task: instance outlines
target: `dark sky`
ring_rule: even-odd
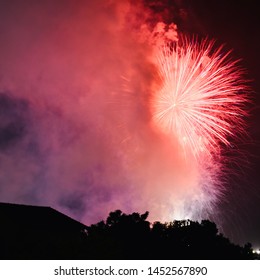
[[[217,39],[219,43],[225,43],[228,48],[233,50],[233,55],[238,58],[242,59],[241,64],[247,71],[247,77],[251,80],[250,84],[252,88],[251,98],[252,104],[248,106],[251,115],[248,120],[248,132],[251,138],[246,140],[244,144],[239,146],[246,158],[241,171],[237,166],[233,166],[235,175],[229,177],[229,189],[228,194],[221,205],[227,218],[226,221],[229,235],[235,240],[248,240],[260,248],[260,143],[260,73],[259,69],[260,55],[260,39],[259,35],[260,29],[260,10],[258,1],[213,1],[198,0],[196,1],[184,1],[186,7],[192,16],[193,25],[187,25],[192,31],[197,32],[202,35]]]
[[[123,210],[144,212],[152,207],[157,211],[169,196],[172,186],[166,184],[171,180],[182,181],[177,175],[184,174],[185,169],[180,168],[177,159],[172,166],[172,158],[168,157],[168,146],[147,127],[149,112],[146,102],[152,79],[153,68],[148,61],[149,53],[122,28],[127,8],[124,1],[109,1],[111,6],[104,5],[105,1],[84,1],[54,0],[38,1],[0,0],[0,201],[51,206],[86,223],[97,222],[110,212],[118,208]],[[233,241],[243,243],[249,241],[260,248],[260,109],[260,93],[259,50],[260,12],[258,1],[172,0],[144,1],[155,14],[143,13],[141,1],[130,1],[135,7],[127,17],[128,23],[136,28],[144,21],[152,23],[163,20],[167,23],[176,22],[180,32],[216,39],[216,44],[224,44],[227,50],[233,49],[232,57],[242,59],[241,64],[247,71],[247,78],[251,80],[251,102],[248,106],[248,138],[235,144],[234,152],[229,150],[226,165],[230,169],[226,178],[226,191],[219,204],[217,213],[224,231]],[[165,192],[161,194],[162,179],[167,186]],[[177,187],[173,187],[177,198],[179,194]],[[126,92],[134,93],[127,96]]]

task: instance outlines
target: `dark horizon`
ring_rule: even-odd
[[[156,222],[151,224],[147,219],[150,212],[126,214],[119,210],[110,213],[105,221],[101,221],[90,226],[86,226],[49,207],[0,203],[1,237],[1,246],[0,259],[41,259],[113,259],[184,259],[206,259],[210,260],[233,259],[259,259],[258,255],[253,252],[250,243],[238,246],[218,232],[217,225],[207,220],[196,222],[187,220],[164,223]]]

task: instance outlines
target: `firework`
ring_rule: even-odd
[[[204,155],[212,155],[219,152],[220,142],[229,146],[231,137],[243,132],[243,116],[247,113],[244,106],[247,99],[247,88],[243,76],[244,72],[238,65],[238,60],[234,61],[230,58],[230,52],[225,53],[222,46],[214,50],[214,41],[203,40],[201,43],[196,40],[189,41],[187,38],[182,38],[181,43],[171,44],[167,44],[158,48],[156,56],[156,61],[159,71],[159,76],[162,82],[161,88],[153,96],[151,105],[153,118],[153,122],[159,130],[166,134],[176,136],[186,155],[189,151],[195,157],[199,159]]]

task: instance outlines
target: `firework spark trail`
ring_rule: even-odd
[[[159,48],[157,56],[157,60],[159,71],[159,75],[163,83],[161,90],[155,93],[152,100],[153,121],[160,130],[167,134],[177,136],[185,152],[191,151],[196,158],[200,159],[202,153],[210,155],[215,154],[219,151],[219,147],[220,141],[226,145],[230,145],[229,137],[235,135],[234,128],[236,126],[236,134],[243,133],[243,117],[246,113],[244,105],[247,100],[247,87],[243,78],[243,70],[238,67],[238,61],[232,61],[229,57],[231,53],[223,53],[223,46],[214,51],[214,41],[209,41],[205,40],[199,43],[195,40],[189,42],[187,38],[183,38],[182,43],[176,43],[175,48],[168,44]]]
[[[239,67],[239,60],[232,60],[230,52],[225,52],[223,46],[216,48],[215,42],[206,39],[200,42],[194,39],[190,40],[184,36],[178,41],[170,42],[166,38],[163,44],[159,43],[155,48],[155,64],[158,68],[159,84],[159,89],[154,90],[151,101],[152,122],[158,132],[170,140],[179,143],[180,151],[185,161],[191,163],[187,170],[187,177],[190,168],[197,171],[197,177],[191,182],[190,187],[181,192],[180,188],[172,199],[174,219],[194,219],[199,220],[211,216],[215,212],[217,203],[224,193],[225,167],[222,163],[222,150],[225,146],[230,147],[234,138],[241,136],[245,133],[245,122],[244,118],[247,114],[246,105],[248,101],[248,92],[249,88],[244,77],[244,70]]]

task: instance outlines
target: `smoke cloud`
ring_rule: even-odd
[[[137,211],[141,212],[150,211],[150,220],[161,219],[186,218],[185,213],[190,213],[189,207],[201,200],[200,171],[193,164],[182,157],[177,141],[168,139],[156,131],[151,124],[150,99],[152,92],[160,85],[153,59],[154,44],[160,44],[162,39],[177,40],[177,26],[172,22],[163,23],[164,11],[155,15],[153,9],[141,1],[70,1],[66,0],[24,1],[0,1],[0,40],[1,44],[0,61],[0,193],[1,201],[52,206],[86,223],[96,222],[105,217],[109,212],[118,208],[126,212]]]

